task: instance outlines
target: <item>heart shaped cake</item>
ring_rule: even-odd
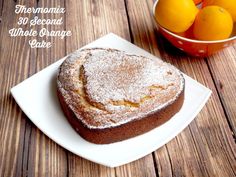
[[[57,80],[57,88],[59,100],[62,108],[68,120],[73,127],[84,139],[97,144],[104,144],[111,143],[123,140],[145,133],[162,124],[168,120],[181,109],[184,99],[184,78],[180,71],[173,66],[158,59],[153,59],[141,56],[133,55],[114,49],[92,48],[77,51],[67,57],[60,67]]]

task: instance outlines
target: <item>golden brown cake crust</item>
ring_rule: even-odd
[[[140,135],[153,129],[161,125],[167,121],[176,113],[181,109],[184,99],[184,92],[182,92],[176,100],[175,102],[163,109],[157,112],[145,117],[141,119],[138,119],[122,125],[116,127],[100,129],[91,129],[87,127],[78,119],[74,113],[65,102],[63,96],[62,96],[60,91],[58,91],[58,95],[60,102],[62,108],[65,115],[72,126],[83,138],[93,143],[98,144],[107,144],[124,140]]]
[[[121,51],[113,49],[108,49],[96,48],[78,51],[69,56],[62,64],[58,75],[57,86],[59,100],[63,110],[70,123],[81,136],[91,142],[99,144],[110,143],[122,140],[139,135],[152,129],[165,122],[181,109],[184,98],[184,79],[181,73],[173,66],[156,59],[152,59],[140,56],[133,55],[129,55]]]

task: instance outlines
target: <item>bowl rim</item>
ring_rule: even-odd
[[[164,31],[172,36],[173,36],[182,40],[189,41],[187,42],[200,43],[221,43],[228,42],[234,40],[236,40],[236,36],[231,37],[226,39],[220,40],[214,40],[210,41],[202,40],[192,39],[180,36],[168,30],[159,24],[155,17],[155,11],[158,0],[156,0],[153,6],[152,14],[155,21],[160,28]]]

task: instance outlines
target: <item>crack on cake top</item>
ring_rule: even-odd
[[[151,98],[157,95],[161,91],[158,89],[163,88],[160,90],[167,89],[171,86],[175,87],[178,86],[176,75],[171,74],[169,73],[175,72],[170,70],[169,66],[160,61],[151,59],[144,57],[132,55],[128,55],[123,52],[119,51],[113,51],[113,52],[101,50],[97,50],[90,53],[90,57],[87,59],[83,65],[84,69],[84,77],[86,81],[85,88],[87,95],[88,99],[93,103],[98,103],[103,105],[107,105],[108,110],[112,105],[116,106],[118,105],[113,103],[121,102],[119,103],[126,102],[122,105],[127,105],[136,107],[144,101],[147,97]]]

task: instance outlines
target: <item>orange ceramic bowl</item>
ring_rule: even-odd
[[[211,55],[229,46],[233,45],[236,41],[235,28],[232,37],[228,38],[229,39],[210,41],[205,41],[187,38],[172,32],[166,29],[159,24],[155,18],[155,10],[158,0],[154,3],[153,10],[153,15],[156,22],[162,35],[172,44],[179,49],[193,56],[202,57],[206,57]],[[234,29],[235,27],[236,25],[234,25]]]

